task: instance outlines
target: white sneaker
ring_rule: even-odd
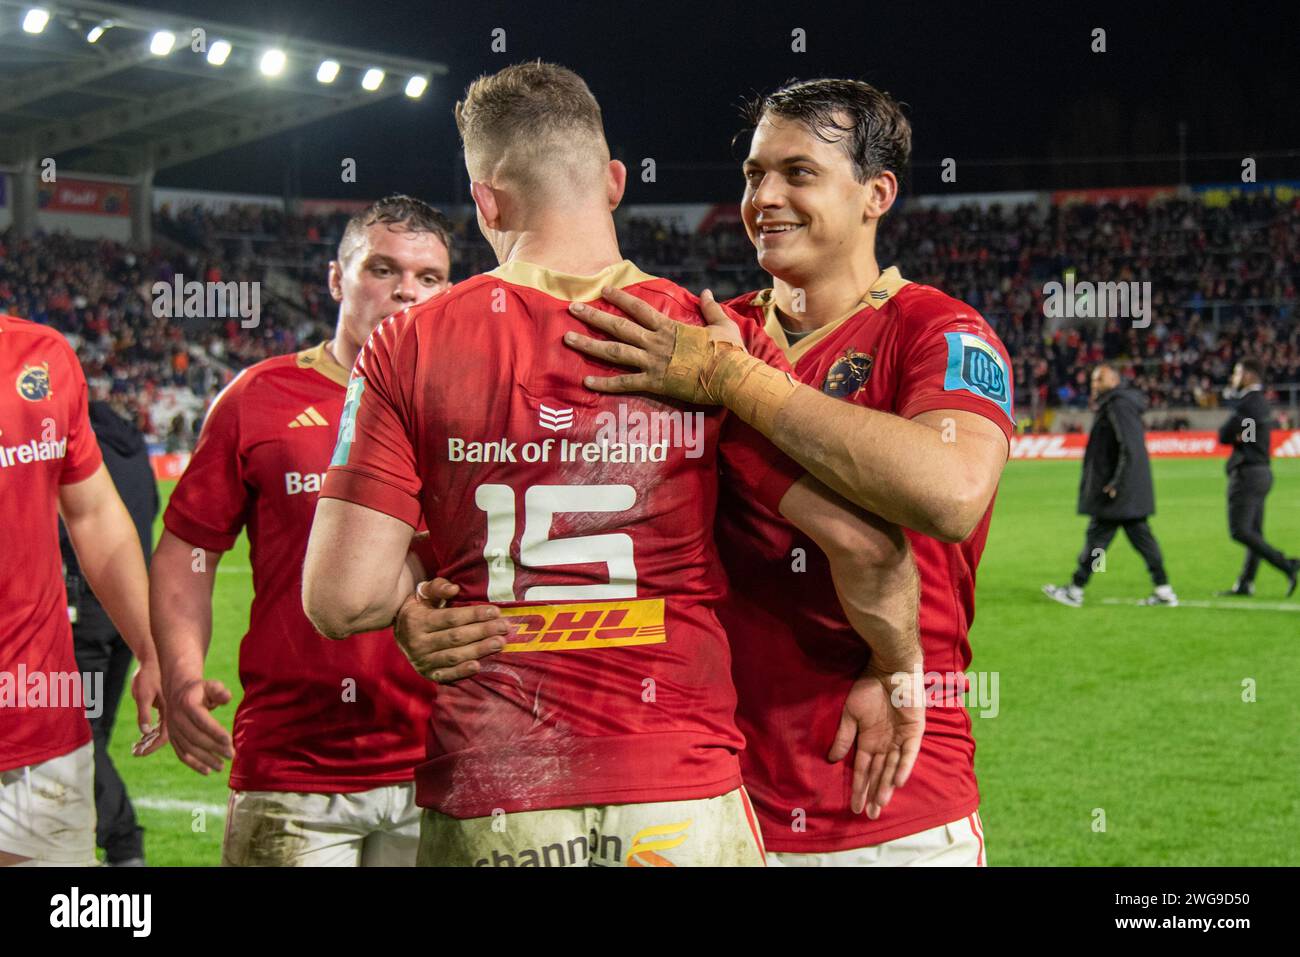
[[[1169,585],[1157,586],[1152,595],[1140,601],[1138,605],[1147,606],[1156,606],[1177,607],[1179,603],[1177,596]]]
[[[1070,607],[1081,607],[1084,595],[1082,589],[1072,584],[1068,586],[1059,586],[1046,583],[1042,588],[1043,593],[1048,597],[1057,602]]]

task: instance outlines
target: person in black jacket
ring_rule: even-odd
[[[1242,359],[1234,368],[1230,386],[1239,397],[1236,407],[1219,431],[1218,442],[1234,447],[1227,463],[1228,485],[1228,524],[1232,539],[1247,548],[1244,564],[1234,587],[1219,595],[1248,597],[1254,594],[1254,581],[1261,559],[1281,570],[1288,580],[1287,597],[1295,591],[1300,570],[1300,560],[1287,557],[1263,538],[1263,515],[1265,499],[1273,483],[1270,463],[1272,412],[1263,390],[1261,365],[1255,359]]]
[[[1156,588],[1141,604],[1176,606],[1179,600],[1167,581],[1160,548],[1146,520],[1155,510],[1153,486],[1142,415],[1147,403],[1144,395],[1134,388],[1121,386],[1119,373],[1107,363],[1093,369],[1091,384],[1096,413],[1086,449],[1078,499],[1078,513],[1090,516],[1085,545],[1069,586],[1043,585],[1043,592],[1055,601],[1076,608],[1083,603],[1083,590],[1093,571],[1100,567],[1104,554],[1120,527],[1143,558]]]
[[[115,866],[139,866],[144,864],[143,829],[138,825],[126,788],[109,756],[108,747],[118,707],[132,661],[131,652],[91,590],[84,584],[74,551],[61,523],[60,540],[65,568],[76,659],[81,673],[103,673],[102,707],[98,716],[89,718],[93,734],[97,823],[96,842],[105,852],[105,863]],[[143,435],[100,400],[89,403],[89,419],[111,478],[137,529],[147,567],[151,555],[153,524],[159,508],[159,496]]]

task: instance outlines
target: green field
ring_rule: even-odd
[[[1006,471],[979,576],[972,670],[998,674],[998,715],[973,718],[989,860],[992,865],[1298,865],[1300,848],[1292,838],[1300,807],[1300,595],[1284,602],[1284,578],[1266,565],[1259,573],[1256,599],[1244,602],[1212,597],[1234,580],[1243,551],[1227,539],[1221,460],[1154,461],[1159,512],[1152,522],[1182,608],[1140,608],[1131,604],[1151,591],[1144,566],[1121,534],[1109,551],[1105,572],[1095,575],[1082,610],[1057,606],[1038,593],[1044,581],[1065,582],[1081,544],[1085,519],[1072,514],[1079,464],[1056,462],[1012,462]],[[218,863],[226,796],[225,775],[204,778],[181,765],[169,749],[144,760],[129,757],[134,709],[121,708],[112,750],[146,830],[146,852],[152,865],[209,865]],[[237,692],[236,645],[246,625],[251,583],[244,540],[222,562],[217,588],[214,636],[208,671]],[[1266,535],[1290,554],[1300,550],[1300,461],[1278,461],[1266,521]],[[216,713],[229,728],[234,703]],[[1257,700],[1242,701],[1248,684]]]

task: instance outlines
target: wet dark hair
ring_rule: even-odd
[[[442,241],[450,254],[452,247],[452,236],[453,224],[442,212],[419,199],[403,194],[393,194],[377,201],[349,219],[338,247],[338,258],[341,263],[355,246],[359,244],[366,229],[377,224],[393,225],[411,231],[433,233]]]
[[[911,156],[911,127],[900,103],[887,93],[861,81],[824,78],[805,81],[791,80],[774,92],[754,98],[742,107],[742,115],[752,131],[768,113],[797,121],[825,142],[839,144],[852,162],[857,180],[862,183],[886,170],[902,180]]]

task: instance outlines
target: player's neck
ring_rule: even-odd
[[[797,332],[819,329],[852,313],[882,273],[875,258],[871,255],[854,261],[846,261],[843,268],[838,271],[790,280],[774,277],[774,297],[784,327]]]
[[[556,272],[581,276],[594,275],[622,260],[612,218],[607,211],[598,211],[585,216],[565,215],[543,218],[529,225],[535,227],[502,234],[496,249],[500,263],[525,262]]]
[[[325,346],[326,350],[339,365],[350,372],[355,362],[360,347],[353,344],[343,332],[341,320],[332,339],[326,342]]]

